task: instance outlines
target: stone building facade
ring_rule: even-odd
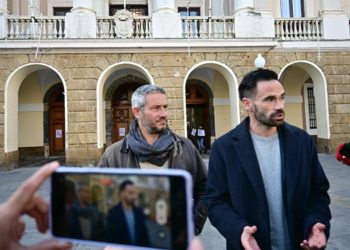
[[[349,20],[347,16],[347,30],[341,30],[330,39],[325,39],[326,31],[316,38],[302,39],[302,32],[292,39],[291,33],[288,37],[272,37],[254,37],[254,31],[246,38],[227,38],[223,37],[196,39],[192,37],[172,37],[140,39],[132,38],[115,40],[91,38],[67,39],[57,39],[57,32],[54,38],[39,40],[26,37],[9,39],[11,33],[8,29],[4,39],[0,41],[0,159],[2,170],[17,167],[19,159],[31,157],[49,157],[53,155],[65,155],[67,165],[96,165],[106,147],[124,136],[132,119],[130,109],[130,95],[136,87],[145,84],[156,84],[166,89],[169,102],[169,125],[173,131],[191,138],[191,129],[203,124],[207,132],[206,143],[208,147],[217,138],[237,125],[246,115],[240,105],[238,94],[238,86],[243,76],[255,68],[254,61],[259,53],[265,58],[265,67],[277,71],[286,91],[286,120],[310,133],[314,138],[320,152],[333,153],[339,143],[350,140],[350,53]],[[344,12],[338,13],[336,17],[344,18]],[[235,35],[239,34],[239,26],[235,26]],[[277,29],[278,25],[274,20],[273,27]],[[265,20],[258,25],[266,25]]]

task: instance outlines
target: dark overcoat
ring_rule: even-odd
[[[270,236],[269,214],[267,200],[262,177],[249,129],[249,118],[246,118],[241,124],[215,141],[210,156],[207,189],[208,215],[211,222],[227,240],[227,249],[241,249],[241,234],[244,227],[256,225],[258,230],[254,235],[261,249],[271,249]],[[291,241],[292,249],[299,249],[303,239],[307,239],[311,228],[317,222],[323,223],[326,227],[326,236],[329,237],[331,213],[329,208],[330,200],[328,193],[329,183],[320,164],[316,148],[312,138],[304,131],[285,122],[278,130],[281,154],[282,180],[282,189],[289,236]]]

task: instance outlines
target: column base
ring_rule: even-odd
[[[267,12],[261,13],[254,12],[252,13],[244,12],[246,13],[239,12],[235,17],[235,37],[238,38],[274,38],[275,36],[274,19],[271,13],[268,14]]]
[[[325,11],[323,18],[323,37],[324,39],[335,40],[341,40],[350,39],[349,30],[349,20],[346,15],[342,14],[337,15],[333,13],[331,14],[326,14],[326,12]]]
[[[73,12],[71,13],[67,13],[65,19],[65,34],[66,38],[96,38],[97,27],[96,22],[96,16],[94,13],[88,12]]]
[[[159,13],[157,12],[152,15],[152,28],[153,38],[182,38],[182,24],[180,14],[178,13],[163,12]]]

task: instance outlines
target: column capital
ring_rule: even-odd
[[[153,13],[175,13],[177,12],[175,8],[175,1],[173,0],[152,0],[153,9]]]
[[[79,6],[77,7],[72,8],[70,12],[75,13],[95,13],[97,12],[93,9]]]
[[[94,9],[94,5],[93,0],[73,0],[73,8],[71,10],[72,13],[96,13],[96,11]]]
[[[252,0],[234,0],[234,10],[233,15],[243,15],[247,13],[252,13],[254,10],[254,1]]]

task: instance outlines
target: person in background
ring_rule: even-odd
[[[209,167],[207,191],[208,211],[210,221],[226,239],[228,250],[239,249],[265,249],[325,249],[329,235],[331,215],[329,206],[330,200],[328,193],[329,183],[319,161],[316,147],[311,137],[303,130],[284,122],[285,91],[275,72],[265,69],[258,69],[247,74],[243,79],[239,87],[239,96],[248,115],[238,126],[215,141],[212,147],[209,163]]]
[[[66,213],[68,224],[68,236],[74,238],[78,239],[93,240],[102,241],[103,239],[104,228],[103,217],[96,205],[91,202],[91,190],[89,184],[86,182],[76,182],[76,193],[77,201],[73,202],[70,208]]]
[[[200,125],[197,131],[197,139],[199,151],[201,153],[206,153],[205,138],[205,131],[203,127],[203,126]]]
[[[21,185],[9,199],[0,205],[0,249],[30,249],[61,250],[70,249],[72,248],[72,244],[60,241],[50,239],[29,247],[25,247],[21,245],[20,241],[25,231],[25,225],[21,218],[22,214],[27,214],[35,219],[38,231],[44,234],[48,229],[48,216],[49,206],[47,202],[39,195],[36,192],[43,183],[55,170],[59,166],[59,162],[53,162],[43,166],[24,182]]]
[[[98,165],[101,167],[110,167],[149,168],[158,169],[167,168],[182,169],[186,170],[192,175],[193,185],[194,211],[195,232],[197,236],[201,232],[207,217],[207,210],[203,198],[206,189],[207,171],[206,167],[198,151],[192,143],[186,138],[173,133],[168,126],[168,101],[164,89],[154,85],[144,85],[135,90],[131,98],[132,106],[132,111],[136,119],[132,122],[129,132],[126,137],[108,147],[102,156]]]
[[[336,152],[336,159],[347,165],[350,165],[350,143],[343,143],[339,145],[338,146]]]

